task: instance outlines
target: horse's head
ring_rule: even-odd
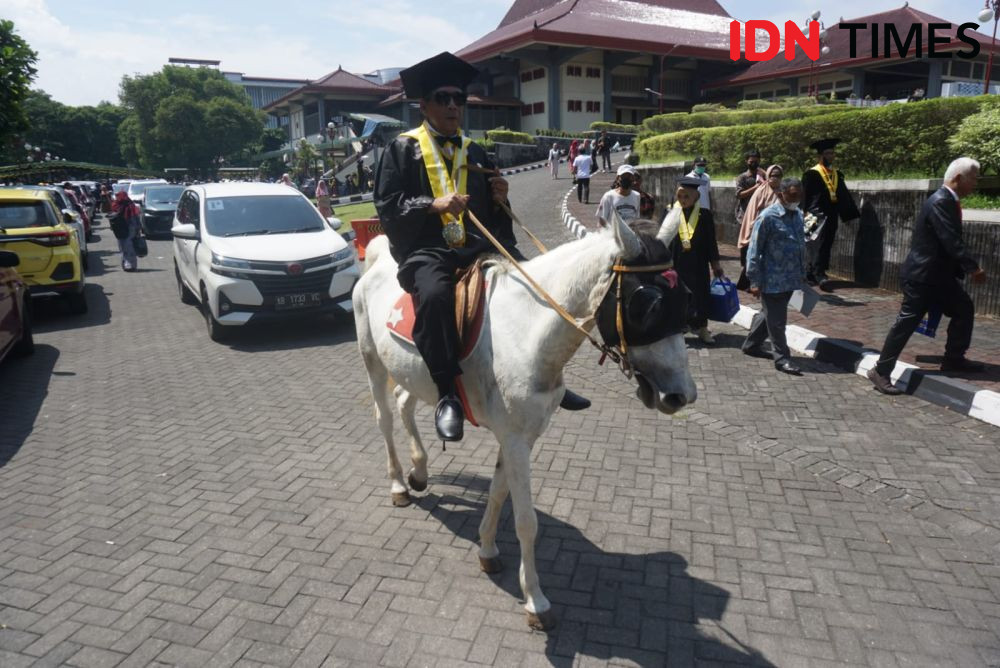
[[[697,390],[689,372],[687,352],[682,333],[687,319],[688,291],[670,265],[671,256],[668,247],[678,229],[679,216],[668,216],[660,227],[649,221],[636,221],[631,228],[616,216],[613,224],[615,239],[621,251],[621,263],[626,269],[619,268],[611,286],[597,310],[596,321],[605,345],[619,345],[625,351],[638,383],[637,395],[647,408],[655,408],[666,414],[671,414],[697,399]]]

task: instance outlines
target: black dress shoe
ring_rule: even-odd
[[[774,358],[772,355],[761,348],[754,347],[752,348],[746,348],[742,349],[743,354],[753,357],[770,360]]]
[[[970,360],[964,357],[951,358],[945,357],[940,367],[942,371],[969,372],[982,372],[986,369],[983,363]]]
[[[828,278],[824,278],[819,281],[818,287],[824,292],[833,292],[833,285],[832,281]]]
[[[808,273],[806,276],[806,282],[811,286],[817,286],[818,282],[814,274]]]
[[[565,388],[564,394],[560,403],[560,407],[569,411],[578,411],[588,409],[591,405],[591,401]]]
[[[785,359],[777,362],[775,362],[775,368],[779,371],[788,374],[797,376],[802,375],[802,369],[789,360]]]
[[[892,396],[903,394],[901,390],[893,384],[890,378],[881,374],[880,375],[874,367],[867,372],[867,378],[872,382],[875,389],[881,393]]]
[[[442,441],[459,441],[463,438],[464,414],[460,400],[454,395],[448,395],[439,400],[435,412],[435,425],[438,436]]]

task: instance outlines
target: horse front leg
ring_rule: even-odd
[[[429,475],[427,466],[428,460],[427,453],[422,443],[416,423],[415,412],[417,401],[413,394],[399,386],[396,387],[395,394],[397,405],[404,428],[410,438],[410,450],[412,467],[408,474],[407,480],[410,486],[414,491],[421,492],[426,489]]]
[[[503,465],[502,452],[498,453],[494,476],[491,482],[487,504],[479,529],[481,545],[479,552],[480,567],[483,572],[494,575],[502,570],[502,563],[499,557],[499,550],[496,544],[496,538],[501,510],[509,492],[509,488],[505,469]]]
[[[533,505],[530,484],[530,445],[522,440],[501,445],[506,479],[509,486],[514,511],[515,527],[521,550],[520,582],[526,602],[525,607],[528,614],[528,625],[535,630],[548,630],[554,627],[556,622],[550,603],[541,590],[535,562],[535,542],[538,526],[537,515]]]

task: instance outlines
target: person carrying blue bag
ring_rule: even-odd
[[[709,267],[718,279],[724,276],[716,239],[714,220],[711,211],[700,206],[698,189],[702,182],[699,178],[684,177],[677,180],[676,200],[666,217],[676,216],[680,218],[677,236],[671,247],[675,268],[680,278],[691,293],[688,326],[704,344],[713,344],[715,340],[708,328],[709,311],[711,307],[710,278]]]

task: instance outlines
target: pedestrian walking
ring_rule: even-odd
[[[805,172],[802,178],[803,188],[803,211],[814,214],[820,221],[819,239],[815,258],[810,258],[807,279],[812,285],[818,285],[823,291],[830,291],[831,287],[827,272],[829,267],[832,248],[840,220],[852,220],[860,217],[860,213],[846,185],[843,173],[832,166],[836,156],[835,148],[839,141],[836,137],[818,140],[809,146],[817,152],[819,159],[818,163]]]
[[[316,191],[317,202],[320,213],[325,218],[331,217],[333,213],[331,205],[330,191],[326,179],[320,178],[317,184]]]
[[[611,188],[602,197],[596,212],[600,228],[608,227],[614,220],[615,211],[624,223],[628,223],[640,217],[640,193],[632,188],[638,171],[630,165],[621,165],[617,171],[616,178]]]
[[[711,209],[711,201],[710,197],[711,181],[709,174],[707,172],[707,160],[702,156],[697,156],[694,160],[693,170],[686,175],[687,178],[691,178],[698,179],[700,183],[698,186],[699,200],[701,209],[706,211]]]
[[[801,287],[805,272],[805,241],[803,216],[798,207],[802,197],[802,182],[796,178],[784,178],[779,185],[777,196],[779,201],[764,210],[755,223],[748,250],[746,272],[750,282],[750,293],[761,298],[761,310],[754,317],[748,334],[742,346],[742,351],[747,355],[773,359],[776,370],[793,375],[801,375],[801,369],[792,361],[786,339],[787,307],[793,292]],[[769,355],[762,346],[768,338],[771,342],[772,351]]]
[[[766,173],[759,167],[760,161],[760,153],[755,149],[745,152],[745,162],[747,169],[736,177],[736,195],[735,218],[736,225],[741,225],[747,206],[752,195],[766,183]]]
[[[594,164],[588,148],[581,148],[580,153],[573,162],[578,201],[585,204],[589,204],[590,180]]]
[[[692,295],[689,306],[688,326],[703,343],[711,344],[716,341],[708,328],[708,317],[710,302],[710,267],[715,276],[721,278],[724,274],[720,261],[712,212],[701,207],[698,190],[701,183],[699,178],[683,177],[677,180],[676,201],[667,216],[679,216],[678,236],[672,242],[672,255],[677,273]]]
[[[280,182],[282,184],[297,189],[290,176],[288,173],[284,173],[281,177]]]
[[[548,155],[551,177],[553,179],[558,179],[558,173],[560,158],[560,152],[557,143],[553,143]]]
[[[601,170],[603,174],[611,171],[611,153],[612,143],[610,138],[607,134],[607,130],[602,130],[596,146],[597,152],[601,160],[602,169]]]
[[[961,198],[970,195],[976,188],[980,167],[979,162],[967,157],[962,157],[953,161],[946,170],[943,185],[924,203],[913,230],[910,251],[901,269],[902,301],[899,313],[885,340],[877,364],[866,374],[878,391],[890,395],[900,394],[901,390],[892,384],[891,373],[900,354],[928,310],[937,309],[950,318],[944,355],[941,371],[979,372],[984,370],[984,364],[966,359],[965,354],[970,346],[974,323],[974,304],[960,282],[968,274],[976,284],[986,282],[986,273],[966,249],[962,236],[962,215]]]
[[[137,271],[138,258],[135,247],[135,240],[141,234],[140,213],[139,208],[128,196],[126,190],[118,191],[112,206],[112,231],[118,241],[119,251],[122,256],[122,269],[127,272]]]
[[[579,142],[576,138],[571,141],[568,151],[567,163],[573,176],[575,176],[575,164],[574,166],[575,159],[579,154]]]
[[[737,282],[737,287],[744,290],[749,288],[749,282],[746,277],[746,259],[749,245],[755,222],[763,211],[779,201],[778,196],[779,187],[784,175],[781,165],[770,165],[765,172],[766,180],[762,187],[756,189],[749,199],[744,211],[738,238],[738,246],[740,253],[740,262],[742,269],[740,278]]]

